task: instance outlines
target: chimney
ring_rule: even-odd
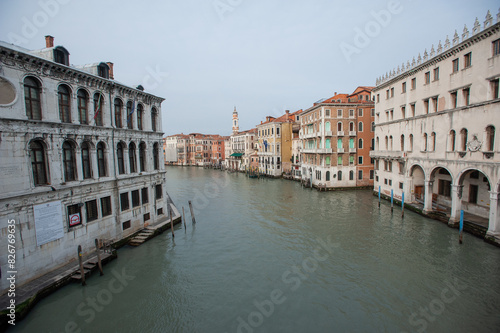
[[[114,64],[111,62],[107,62],[107,64],[109,67],[109,78],[113,80],[114,80],[113,67]]]
[[[337,92],[334,92],[334,96],[338,95],[337,94]]]
[[[284,111],[286,112],[286,115],[289,115],[289,110]]]
[[[46,47],[46,48],[50,48],[54,47],[54,37],[49,35],[47,35],[46,37],[45,35]]]

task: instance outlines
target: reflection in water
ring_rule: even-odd
[[[118,259],[104,267],[105,276],[92,275],[85,288],[75,284],[65,287],[39,303],[25,321],[19,323],[12,332],[64,332],[69,322],[85,332],[326,332],[415,332],[419,331],[496,332],[500,324],[500,250],[468,234],[462,246],[458,245],[456,230],[407,211],[403,220],[398,212],[391,215],[389,204],[383,203],[380,209],[370,191],[319,192],[301,188],[299,183],[269,179],[248,179],[244,175],[196,168],[169,168],[167,175],[168,190],[178,208],[186,207],[187,232],[179,232],[183,225],[178,225],[175,240],[166,232],[138,247],[120,249]],[[120,272],[123,268],[135,278],[98,311],[90,322],[77,311],[80,303],[94,300],[100,306],[113,275],[112,270]],[[193,226],[187,200],[192,200],[197,223]]]

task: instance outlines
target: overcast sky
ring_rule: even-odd
[[[49,0],[0,0],[0,39],[31,49],[45,48],[44,35],[55,36],[55,44],[65,46],[70,53],[70,64],[79,65],[104,61],[113,61],[116,80],[133,87],[142,84],[147,91],[167,99],[162,103],[163,129],[166,135],[195,132],[230,135],[232,111],[236,105],[239,114],[241,131],[253,128],[268,115],[279,116],[286,110],[306,109],[319,99],[330,97],[336,92],[350,93],[359,85],[374,86],[376,78],[430,48],[448,35],[452,40],[455,28],[461,36],[465,23],[470,31],[477,16],[482,25],[488,8],[496,21],[499,1],[489,0],[421,0],[379,1],[293,0],[281,1],[259,0],[146,0],[138,1],[116,0],[107,1]]]

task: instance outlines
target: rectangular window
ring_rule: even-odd
[[[111,197],[109,196],[107,197],[101,198],[101,209],[102,217],[108,216],[111,215],[112,211],[111,202]]]
[[[142,203],[143,205],[149,202],[148,192],[148,188],[143,188],[141,189]]]
[[[374,170],[370,170],[369,173],[369,179],[372,180],[374,179]]]
[[[399,189],[403,189],[403,183],[401,182],[399,182]]]
[[[327,156],[325,159],[325,161],[326,165],[330,165],[330,156]]]
[[[497,79],[490,81],[492,93],[492,98],[494,99],[498,99],[500,97],[499,94],[499,83],[500,79],[497,78]]]
[[[361,109],[358,109],[358,117],[363,117],[363,109],[359,108]]]
[[[354,118],[354,109],[350,109],[349,112],[349,118]]]
[[[447,180],[440,179],[438,183],[438,194],[441,195],[448,197],[451,197],[451,182]]]
[[[387,179],[384,178],[384,184],[387,185]]]
[[[158,210],[157,208],[157,215],[163,215],[163,208],[159,208]]]
[[[453,108],[457,108],[458,104],[457,92],[455,91],[450,94],[451,100],[451,107]]]
[[[126,193],[121,193],[120,195],[121,211],[124,211],[129,209],[129,203],[128,192],[124,192]]]
[[[470,105],[470,88],[465,88],[464,90],[463,88],[464,105],[466,106]]]
[[[470,52],[464,55],[464,68],[472,67],[471,66],[471,54]]]
[[[358,159],[358,165],[362,165],[363,163],[363,156],[359,156]]]
[[[162,186],[163,185],[159,184],[155,186],[155,196],[156,200],[158,200],[162,198]]]
[[[433,112],[437,112],[438,110],[438,99],[437,97],[433,97],[432,100],[432,104]]]
[[[469,198],[468,202],[470,203],[477,204],[478,196],[478,186],[476,185],[469,185]]]
[[[349,165],[354,165],[354,157],[355,156],[351,155],[349,157]]]
[[[413,104],[410,104],[410,109],[411,113],[410,116],[413,117],[415,116],[415,103],[411,103]]]
[[[130,228],[131,226],[131,221],[129,220],[130,221],[123,222],[122,225],[122,230],[125,230]]]
[[[342,156],[338,156],[338,160],[337,164],[340,166],[344,165],[343,164]]]
[[[416,78],[413,78],[411,81],[411,87],[412,91],[414,89],[416,89]]]
[[[388,88],[386,91],[386,99],[390,99],[389,98],[390,94],[389,96],[390,92]]]
[[[331,110],[327,109],[325,111],[325,117],[330,117],[330,111]]]
[[[150,220],[150,213],[147,213],[143,215],[143,221],[145,222],[149,220]]]
[[[338,109],[337,112],[337,118],[342,118],[342,112],[343,114],[342,110],[343,111],[342,109]]]
[[[425,84],[430,84],[430,72],[426,72],[425,75]]]
[[[424,105],[424,113],[427,114],[429,113],[429,99],[426,99],[423,101]]]
[[[433,77],[434,81],[438,81],[439,79],[439,67],[438,67],[433,70],[434,78]]]
[[[402,106],[401,109],[402,118],[404,119],[406,116],[406,110],[405,106]]]
[[[391,98],[394,97],[394,88],[393,87],[390,89],[391,93]]]
[[[90,200],[85,203],[86,208],[86,212],[87,222],[93,221],[97,219],[98,218],[97,201],[98,200]]]
[[[492,46],[493,56],[500,55],[500,39],[498,39],[492,42]]]
[[[380,94],[377,94],[377,103],[380,102]]]
[[[406,82],[403,82],[402,85],[402,93],[406,93]]]
[[[140,206],[140,201],[139,190],[133,190],[132,193],[132,206],[135,207]]]
[[[371,117],[374,117],[375,115],[375,110],[373,107],[371,110]]]
[[[392,179],[388,179],[390,180],[388,181],[390,186],[392,186]]]
[[[358,170],[358,180],[362,180],[363,178],[363,171],[362,170]]]
[[[455,73],[459,71],[459,59],[457,58],[458,59],[454,59],[452,63],[452,73]]]

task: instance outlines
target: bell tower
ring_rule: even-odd
[[[236,110],[236,107],[234,107],[234,109],[232,117],[232,130],[233,134],[235,134],[239,132],[239,123],[238,114]]]

